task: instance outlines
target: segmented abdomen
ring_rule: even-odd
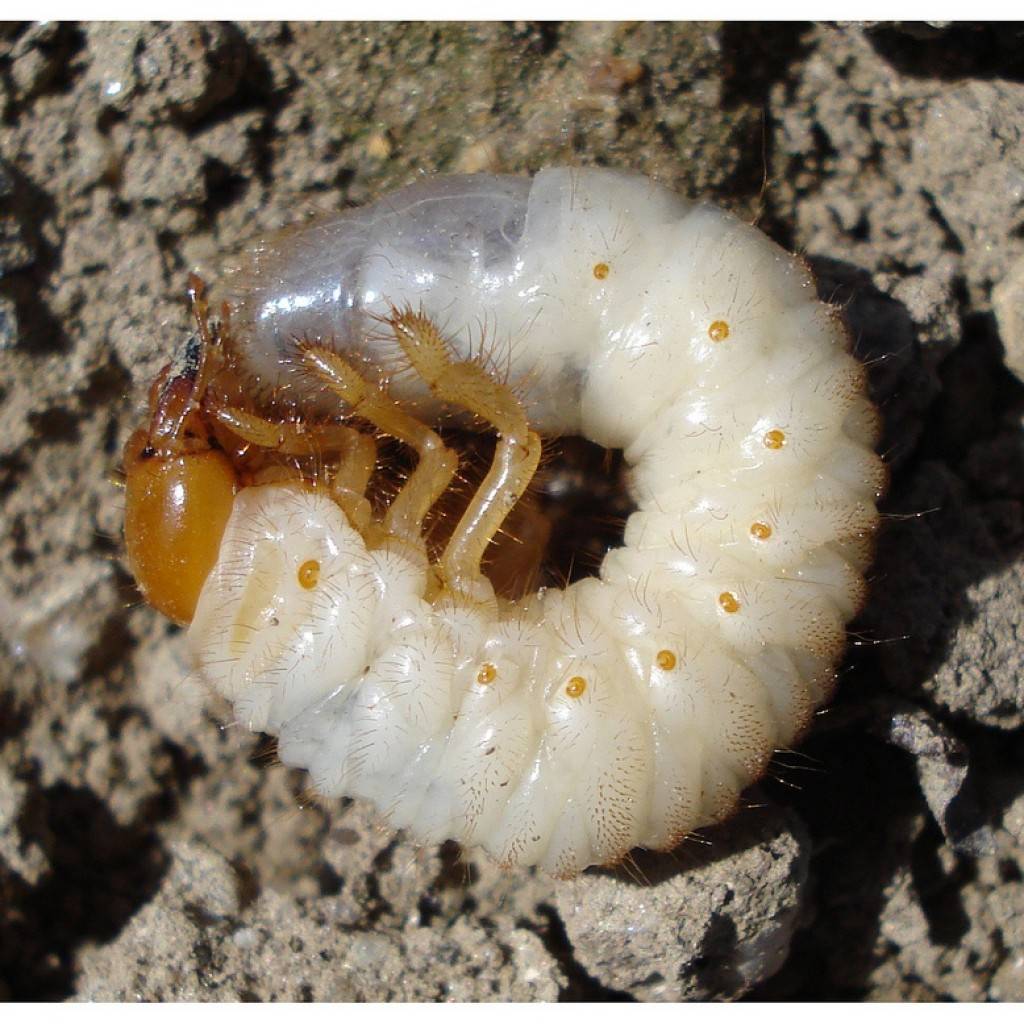
[[[327,337],[385,367],[393,356],[368,317],[408,303],[423,308],[467,355],[483,331],[495,362],[523,387],[533,427],[545,433],[573,432],[626,453],[638,508],[627,524],[624,546],[609,553],[597,577],[514,604],[475,609],[425,600],[427,567],[367,546],[328,497],[288,485],[243,489],[189,634],[202,669],[251,727],[278,734],[282,761],[308,768],[322,792],[366,797],[424,842],[450,838],[483,846],[501,861],[567,874],[623,856],[632,846],[669,847],[689,830],[725,816],[777,747],[788,745],[831,691],[847,623],[860,607],[884,470],[874,450],[879,423],[836,311],[818,302],[808,270],[758,232],[709,205],[692,206],[641,178],[608,171],[555,169],[526,180],[484,177],[425,182],[339,220],[296,230],[228,283],[234,331],[244,340],[250,369],[273,381],[291,334]],[[311,560],[320,564],[317,587],[305,589],[300,568]],[[424,403],[422,390],[410,379],[397,394]]]

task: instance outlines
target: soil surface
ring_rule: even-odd
[[[149,1000],[1024,999],[1024,345],[1024,30],[1014,25],[277,25],[42,24],[0,29],[0,662],[0,998]],[[147,385],[188,331],[184,291],[190,269],[215,279],[222,254],[254,235],[320,211],[355,206],[427,173],[459,171],[531,172],[552,164],[624,167],[725,205],[811,261],[824,298],[843,304],[887,422],[883,449],[893,472],[869,609],[855,626],[838,696],[797,752],[781,752],[736,819],[665,855],[557,883],[529,872],[506,873],[451,844],[425,849],[380,828],[372,807],[310,798],[303,776],[272,765],[272,749],[236,727],[190,675],[181,632],[141,604],[123,561],[119,451],[142,416]],[[609,539],[586,525],[597,494],[613,513],[623,496],[599,456],[568,444],[544,496],[558,523],[554,556],[589,564]]]

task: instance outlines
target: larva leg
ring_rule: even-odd
[[[491,468],[460,520],[440,560],[441,575],[454,590],[470,594],[481,581],[481,560],[488,545],[528,485],[537,468],[541,452],[540,437],[531,431],[523,408],[510,389],[496,380],[483,367],[472,361],[455,361],[440,331],[426,315],[408,310],[393,310],[389,322],[396,338],[414,369],[440,400],[462,407],[495,427],[499,438]]]
[[[364,437],[357,429],[343,424],[312,424],[303,421],[285,422],[273,421],[231,405],[217,408],[212,412],[216,419],[245,442],[283,454],[299,456],[338,452],[347,455],[355,451],[361,444],[359,439]]]
[[[416,451],[418,459],[416,467],[387,510],[383,523],[384,531],[419,550],[423,549],[422,530],[425,515],[447,488],[457,468],[457,458],[434,431],[402,410],[378,387],[367,382],[345,358],[319,345],[304,343],[300,346],[301,361],[346,403],[348,414],[365,419],[382,432],[408,445]]]
[[[376,466],[377,447],[373,438],[354,430],[353,448],[338,465],[330,484],[332,495],[347,514],[354,527],[365,535],[372,518],[372,513],[366,493],[370,478]]]
[[[233,406],[223,406],[213,410],[213,415],[236,436],[249,443],[281,454],[298,456],[330,454],[339,456],[330,478],[330,492],[357,529],[364,530],[370,521],[370,509],[365,493],[376,464],[376,444],[372,438],[345,424],[310,424],[302,422],[276,422]]]
[[[550,518],[531,495],[526,495],[515,507],[502,525],[486,553],[485,561],[486,575],[500,596],[510,599],[518,599],[536,589],[551,533]]]

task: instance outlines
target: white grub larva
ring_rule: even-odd
[[[879,421],[837,311],[818,301],[809,270],[755,229],[709,204],[691,204],[640,176],[606,170],[550,169],[532,179],[482,175],[425,180],[360,210],[307,224],[258,244],[218,286],[219,324],[208,325],[203,293],[194,291],[199,333],[154,389],[150,427],[129,443],[127,539],[135,576],[151,601],[184,623],[199,670],[249,728],[276,734],[282,762],[307,769],[321,794],[365,798],[423,843],[449,839],[480,846],[504,865],[537,865],[558,877],[622,859],[633,846],[669,849],[690,831],[726,817],[777,748],[790,745],[832,690],[848,623],[861,607],[885,470],[875,451]],[[595,577],[512,601],[498,598],[479,567],[486,545],[530,482],[544,436],[575,434],[625,453],[637,508]],[[428,557],[422,518],[450,484],[458,460],[427,424],[453,408],[488,422],[498,435],[494,464],[437,558]],[[365,500],[380,433],[405,441],[419,457],[414,471],[383,514]],[[195,568],[153,569],[149,551],[213,536]],[[162,489],[179,488],[199,523],[168,523]],[[483,324],[490,340],[487,363],[473,353]],[[293,469],[313,450],[316,470]]]

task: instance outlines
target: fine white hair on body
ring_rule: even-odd
[[[217,563],[203,590],[188,637],[202,671],[249,728],[277,734],[282,762],[307,769],[321,793],[372,799],[389,820],[426,843],[451,838],[484,848],[504,865],[537,865],[559,877],[620,859],[634,846],[667,849],[692,830],[725,817],[777,748],[790,745],[832,690],[848,621],[860,610],[885,469],[874,451],[880,423],[837,311],[818,301],[810,271],[760,232],[709,204],[691,204],[638,175],[598,169],[549,169],[530,179],[483,175],[426,180],[366,207],[259,244],[221,284],[244,367],[256,383],[311,403],[323,400],[287,364],[291,336],[322,338],[383,368],[394,355],[372,326],[393,307],[420,308],[444,328],[457,352],[466,357],[485,322],[512,384],[521,383],[532,428],[547,435],[574,433],[625,453],[637,509],[595,578],[480,608],[426,599],[428,567],[392,550],[371,550],[326,493],[289,485],[249,487],[238,493]],[[427,393],[412,375],[397,378],[394,393],[432,415]],[[319,584],[305,590],[299,570],[310,559],[320,563]]]

